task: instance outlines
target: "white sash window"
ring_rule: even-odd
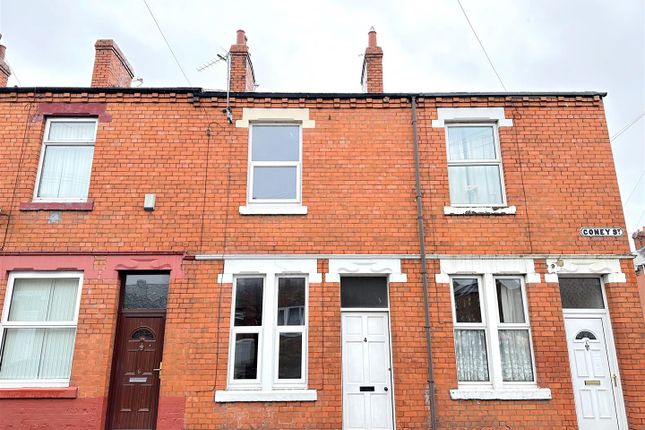
[[[39,386],[58,387],[68,386],[70,377],[80,298],[82,274],[74,272],[12,273],[10,276],[0,330],[0,386],[17,387]]]

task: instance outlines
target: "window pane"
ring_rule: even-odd
[[[252,161],[298,161],[300,156],[299,145],[300,133],[299,126],[292,125],[270,126],[254,125],[252,128]]]
[[[449,183],[451,204],[503,204],[501,184],[500,171],[498,164],[491,166],[449,166]]]
[[[515,382],[533,382],[533,377],[532,362],[528,330],[499,330],[499,344],[501,356],[503,380]]]
[[[242,333],[235,336],[235,354],[234,375],[234,379],[257,379],[258,340],[260,335],[256,333]]]
[[[497,296],[498,300],[499,319],[501,323],[524,323],[525,321],[521,283],[520,279],[496,279]]]
[[[75,328],[6,328],[5,333],[4,345],[0,365],[0,379],[64,379],[70,377],[71,360],[74,344]]]
[[[46,145],[42,168],[38,193],[38,197],[45,198],[86,198],[88,193],[94,146],[58,146]]]
[[[278,287],[278,325],[305,325],[305,278],[279,278]]]
[[[279,352],[278,375],[278,379],[300,379],[302,372],[302,333],[280,333],[279,338]]]
[[[8,320],[13,321],[73,321],[75,315],[78,284],[78,279],[15,279]]]
[[[236,283],[235,316],[234,326],[262,326],[263,278],[237,278]]]
[[[341,278],[341,307],[348,308],[388,308],[387,281],[387,277],[344,277]]]
[[[70,378],[71,362],[75,336],[75,328],[57,328],[55,329],[45,329],[45,335],[43,340],[42,353],[39,374],[39,378]]]
[[[150,274],[140,273],[138,274],[130,274],[126,275],[123,305],[123,309],[165,309],[167,305],[167,297],[169,282],[169,274]]]
[[[486,344],[486,338],[484,330],[455,330],[455,344],[457,363],[458,380],[466,382],[469,381],[478,381],[480,382],[489,380]]]
[[[453,279],[454,298],[455,308],[455,316],[457,322],[476,323],[482,322],[478,280],[475,278],[470,278],[466,279]]]
[[[292,167],[254,167],[253,180],[253,199],[297,199],[297,167]]]
[[[602,295],[602,290],[599,278],[560,278],[559,281],[562,304],[563,308],[586,309],[604,309],[604,303]]]
[[[448,127],[448,135],[449,161],[462,160],[473,160],[496,159],[496,155],[495,144],[493,134],[493,127],[487,126],[453,127]]]
[[[80,122],[76,121],[70,122],[55,121],[50,123],[48,140],[61,141],[93,141],[95,137],[95,132],[96,124],[94,121],[90,122]]]

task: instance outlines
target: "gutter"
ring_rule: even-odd
[[[430,321],[430,314],[428,296],[428,284],[427,261],[425,247],[425,237],[423,215],[423,208],[421,182],[420,161],[420,155],[417,128],[417,106],[416,97],[411,96],[411,104],[413,143],[415,166],[415,175],[418,229],[420,255],[424,305],[425,339],[426,343],[428,384],[430,407],[430,413],[431,429],[436,429],[437,420],[436,417],[436,399],[432,352],[432,341]]]
[[[605,97],[607,92],[591,91],[536,92],[526,91],[524,92],[451,92],[377,93],[341,93],[331,92],[327,93],[319,92],[230,92],[231,97],[259,99],[268,98],[273,99],[277,98],[298,99],[353,99],[418,98],[443,98],[466,97],[527,97],[531,98],[550,97]],[[40,93],[107,94],[187,94],[196,97],[226,97],[227,91],[210,90],[199,87],[63,87],[0,87],[0,94],[23,93]]]

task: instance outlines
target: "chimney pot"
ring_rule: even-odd
[[[373,48],[377,47],[376,32],[373,27],[372,27],[368,34],[368,47]]]
[[[246,45],[246,41],[247,41],[245,34],[245,31],[240,29],[240,30],[237,31],[237,39],[236,44],[241,45]]]
[[[95,44],[95,59],[91,87],[130,87],[134,76],[134,71],[114,40],[108,39],[98,39]]]

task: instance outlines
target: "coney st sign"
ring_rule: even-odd
[[[581,237],[622,237],[624,234],[624,230],[620,227],[582,227],[579,231]]]

